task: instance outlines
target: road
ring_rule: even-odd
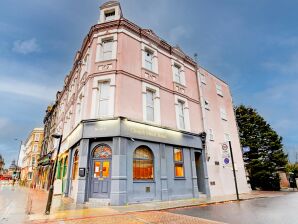
[[[183,209],[170,210],[176,214],[181,214],[194,217],[198,217],[211,220],[233,224],[269,224],[289,224],[298,223],[298,217],[297,213],[298,209],[298,192],[294,192],[286,195],[277,197],[269,198],[262,198],[237,202],[231,202],[220,204],[216,204],[207,206],[195,207]]]
[[[27,216],[26,212],[27,210],[27,202],[28,192],[26,188],[21,188],[17,186],[12,186],[7,184],[9,183],[2,181],[0,181],[0,223],[2,224],[6,224],[15,223],[13,224],[22,223],[25,219],[26,221]]]

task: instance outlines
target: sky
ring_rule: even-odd
[[[121,0],[121,5],[124,17],[144,28],[149,28],[172,45],[178,45],[190,56],[198,54],[199,64],[227,82],[230,86],[235,105],[243,104],[254,107],[271,125],[283,138],[283,142],[291,160],[295,162],[298,149],[298,96],[297,92],[298,80],[298,2],[294,0],[283,1],[261,0],[137,0]],[[8,167],[13,159],[17,160],[20,140],[25,141],[32,129],[43,125],[43,119],[47,105],[54,102],[56,92],[62,88],[64,78],[70,71],[76,51],[80,49],[83,40],[92,25],[97,23],[99,16],[99,7],[104,1],[96,0],[43,0],[1,0],[0,5],[0,142],[0,152],[3,156]]]

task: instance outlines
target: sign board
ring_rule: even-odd
[[[79,176],[81,177],[85,177],[85,168],[79,168]]]
[[[221,144],[221,151],[222,159],[222,163],[224,167],[228,167],[232,165],[231,156],[230,152],[229,145],[228,143],[225,143]]]

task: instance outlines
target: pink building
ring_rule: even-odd
[[[124,18],[118,1],[109,1],[101,6],[99,22],[91,28],[74,60],[73,68],[67,77],[62,91],[58,94],[55,106],[54,129],[64,137],[59,157],[60,170],[57,176],[56,185],[62,183],[61,194],[74,198],[77,203],[90,202],[118,205],[143,201],[162,200],[171,200],[185,198],[196,198],[207,195],[229,194],[234,193],[234,185],[231,168],[222,166],[217,149],[224,140],[224,133],[229,134],[233,147],[238,170],[237,172],[240,192],[248,192],[230,92],[227,85],[199,67],[196,62],[177,47],[173,47],[158,37],[151,29],[143,29]],[[207,138],[207,149],[205,149],[204,131],[212,129],[219,138],[210,139],[211,131]],[[208,111],[200,103],[205,98],[209,100],[212,110]],[[219,99],[215,87],[216,83],[220,84],[223,95]],[[220,115],[221,107],[225,109],[226,121],[222,122]],[[203,87],[198,73],[204,74],[207,84]],[[46,152],[55,151],[55,147]],[[218,160],[220,165],[213,165]]]

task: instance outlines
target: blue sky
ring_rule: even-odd
[[[198,52],[199,63],[210,71],[229,83],[233,94],[235,104],[243,103],[254,107],[269,121],[272,126],[284,139],[284,145],[291,158],[295,159],[295,153],[298,149],[298,102],[297,98],[298,74],[298,1],[247,0],[152,0],[148,1],[132,0],[121,0],[124,17],[145,28],[153,29],[158,35],[172,44],[177,44],[191,56]],[[12,159],[16,159],[19,145],[15,138],[25,140],[31,129],[35,127],[41,126],[46,107],[54,100],[56,91],[61,88],[65,75],[70,71],[75,53],[80,47],[83,39],[92,25],[97,22],[99,15],[99,7],[104,1],[62,0],[41,1],[37,0],[2,0],[0,4],[0,109],[0,152],[6,160],[6,164],[10,164]]]

